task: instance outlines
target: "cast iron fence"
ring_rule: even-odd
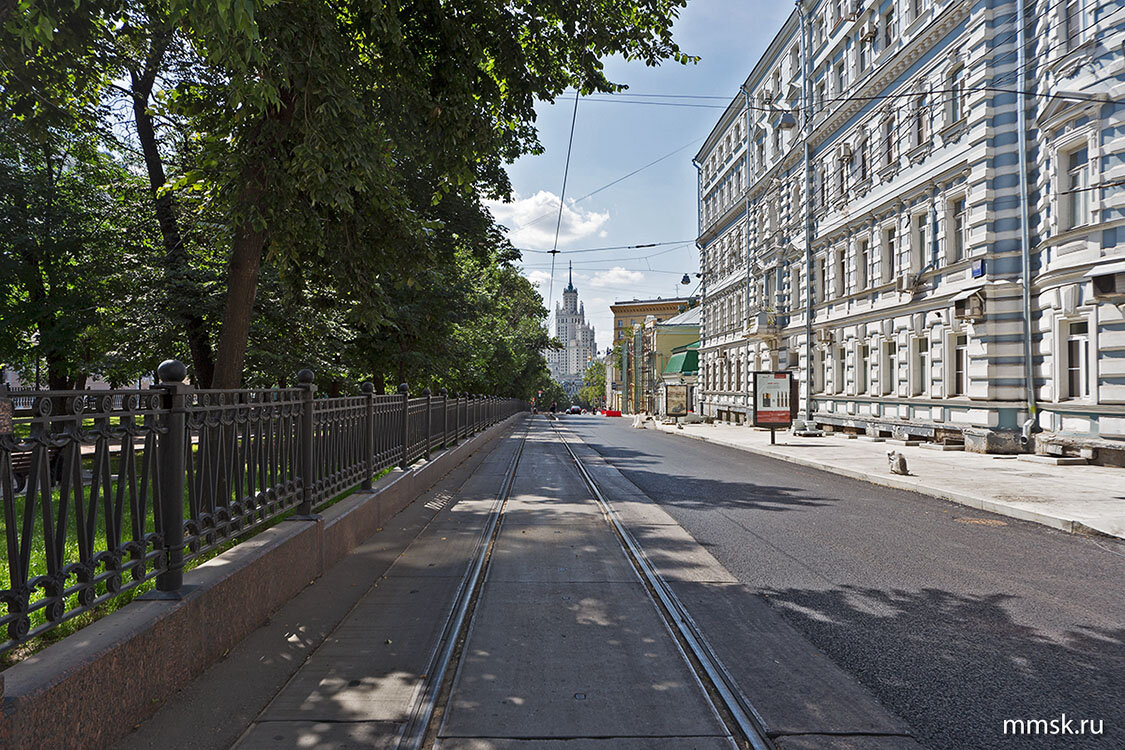
[[[170,360],[158,368],[160,383],[147,390],[24,392],[16,404],[6,388],[0,386],[0,496],[2,502],[8,588],[0,590],[0,600],[7,608],[0,621],[7,634],[1,653],[155,577],[157,591],[172,595],[182,587],[184,563],[291,512],[298,519],[315,518],[314,511],[354,486],[369,489],[376,474],[397,465],[402,467],[527,408],[521,400],[442,392],[412,398],[404,384],[396,395],[375,394],[367,383],[358,397],[315,398],[314,373],[301,370],[296,389],[198,390],[184,383],[186,367]]]

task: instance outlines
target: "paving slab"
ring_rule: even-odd
[[[486,738],[455,738],[441,741],[438,747],[442,750],[730,750],[737,746],[728,738],[708,737],[634,738],[619,737],[596,739],[585,738],[577,739],[535,739],[525,740]]]
[[[397,558],[466,482],[476,479],[478,471],[496,461],[506,466],[519,442],[510,431],[482,446],[408,507],[385,522],[384,527],[362,543],[274,614],[269,622],[254,632],[166,703],[161,709],[116,745],[124,750],[144,750],[155,747],[206,750],[230,747],[363,597],[394,563]],[[322,746],[346,746],[342,734],[332,734],[335,739]],[[259,746],[296,747],[296,742],[269,740],[277,744]],[[358,746],[378,746],[364,740]]]
[[[1041,524],[1069,532],[1102,534],[1125,539],[1125,468],[1088,465],[1053,465],[1049,463],[1005,460],[1015,456],[998,456],[961,451],[951,452],[928,450],[926,444],[899,448],[908,461],[909,476],[889,474],[885,447],[861,439],[844,441],[829,437],[802,437],[779,433],[776,445],[769,445],[769,432],[743,426],[692,424],[679,428],[650,423],[650,428],[687,438],[702,440],[886,486],[922,493],[983,510]]]
[[[698,680],[684,658],[578,472],[549,427],[543,424],[526,446],[463,651],[439,735],[442,747],[535,747],[549,740],[554,744],[613,739],[610,744],[577,744],[573,747],[621,747],[623,739],[631,737],[637,747],[730,747],[725,729]]]
[[[388,577],[365,597],[262,713],[258,721],[304,720],[311,721],[378,721],[405,722],[432,657],[444,620],[443,610],[451,604],[460,581],[456,578],[424,577]]]
[[[547,524],[523,526],[509,525],[506,518],[493,550],[489,572],[489,581],[526,582],[571,582],[576,581],[637,582],[636,573],[622,552],[615,538],[605,533],[605,524],[602,520],[564,525]]]
[[[721,736],[726,734],[640,583],[529,583],[490,581],[484,590],[464,652],[441,735],[443,739],[453,737],[493,737],[501,733],[508,738],[644,737]]]
[[[392,750],[398,746],[398,736],[402,730],[402,725],[377,722],[271,722],[257,723],[241,740],[238,747],[245,750],[276,750],[298,748],[302,750]]]

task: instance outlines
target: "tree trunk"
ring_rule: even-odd
[[[184,245],[178,224],[172,193],[160,192],[167,181],[157,143],[152,118],[147,109],[156,75],[169,40],[169,34],[154,39],[144,71],[139,74],[131,72],[135,121],[148,175],[156,213],[164,247],[164,274],[169,315],[183,328],[189,347],[196,385],[203,388],[211,387],[214,370],[214,357],[210,341],[202,316],[191,308],[195,297],[186,283],[189,273]]]
[[[238,388],[242,382],[245,358],[263,251],[268,235],[267,229],[257,229],[249,218],[244,218],[235,231],[231,258],[228,267],[225,308],[219,340],[213,387],[223,389]],[[245,169],[241,177],[242,187],[238,203],[243,212],[253,208],[260,216],[268,213],[264,208],[267,180],[266,163],[279,159],[283,137],[276,135],[277,131],[285,132],[283,127],[276,130],[271,142],[257,144],[258,159]],[[285,125],[291,120],[294,107],[292,91],[282,93],[280,108],[266,114],[266,118]]]
[[[263,250],[267,231],[255,229],[249,221],[244,221],[235,232],[232,255],[228,265],[226,300],[212,387],[222,389],[237,389],[242,381],[245,357]],[[255,205],[262,195],[263,167],[257,166],[250,170],[243,191],[244,205]]]

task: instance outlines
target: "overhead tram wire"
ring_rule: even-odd
[[[573,203],[578,203],[591,197],[673,156],[687,148],[703,140],[705,137],[699,137],[656,159],[574,200]],[[524,227],[532,225],[552,216],[552,211],[541,215],[536,218],[521,225]],[[538,252],[548,252],[546,251],[535,251]]]
[[[645,243],[630,245],[609,246],[598,248],[590,248],[562,251],[557,252],[569,254],[573,254],[597,252],[602,252],[612,250],[635,249],[672,245],[681,245],[694,242],[694,239],[686,240],[668,241],[652,243]],[[521,248],[516,248],[523,252],[527,252],[543,254],[553,254],[553,251],[546,251]]]
[[[573,140],[580,90],[576,90],[568,143],[568,148],[565,163],[563,180],[559,198],[559,207],[553,246],[551,252],[551,267],[548,304],[547,308],[549,313],[553,306],[553,288],[555,269],[555,260],[559,251],[557,247],[565,201],[565,194],[573,143]]]

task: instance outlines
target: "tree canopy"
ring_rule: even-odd
[[[0,158],[0,198],[8,218],[0,229],[0,261],[7,272],[0,288],[0,362],[24,369],[45,361],[53,385],[77,385],[91,375],[126,383],[169,355],[184,358],[201,387],[286,382],[300,366],[311,365],[331,389],[366,378],[389,388],[398,382],[529,396],[548,378],[541,351],[548,345],[542,299],[515,267],[518,258],[483,202],[511,196],[505,165],[521,155],[539,153],[534,106],[575,86],[585,93],[621,90],[604,73],[602,59],[614,54],[651,64],[691,61],[672,40],[671,25],[687,0],[627,0],[620,3],[468,0],[387,4],[360,0],[21,0],[0,9],[0,96],[5,140]]]

